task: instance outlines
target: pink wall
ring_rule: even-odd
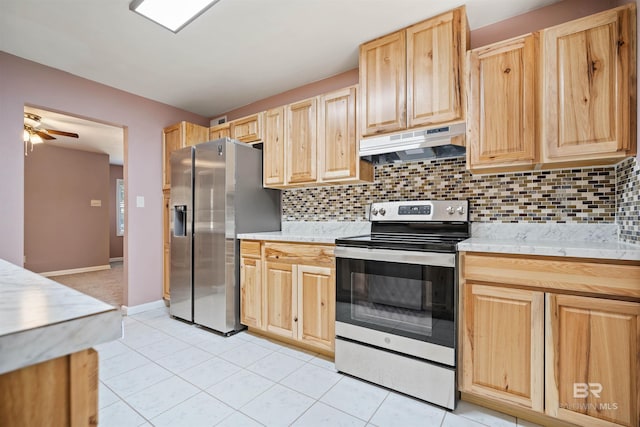
[[[93,153],[41,144],[36,146],[24,159],[25,168],[24,179],[25,196],[24,209],[26,268],[35,272],[45,272],[106,265],[109,263],[109,156],[105,154]],[[100,200],[101,206],[92,208],[90,200]]]
[[[234,110],[225,113],[229,121],[255,113],[308,98],[352,85],[357,84],[359,80],[359,70],[356,68],[325,79],[314,82],[255,102]]]
[[[127,233],[125,238],[126,280],[124,304],[130,306],[162,299],[162,246],[161,139],[162,128],[182,120],[208,126],[206,118],[26,60],[0,51],[0,193],[2,200],[0,207],[0,258],[22,266],[24,250],[24,154],[21,140],[24,104],[30,105],[125,127],[125,174],[128,210],[126,219]],[[145,207],[136,207],[136,196],[145,197]]]
[[[542,29],[618,6],[631,1],[611,0],[564,0],[500,22],[471,31],[470,38],[470,48],[474,48]]]
[[[123,167],[119,165],[109,165],[109,205],[108,209],[109,213],[109,258],[119,258],[124,256],[124,237],[117,235],[117,179],[123,179]]]

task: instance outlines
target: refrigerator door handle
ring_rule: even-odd
[[[173,237],[187,237],[187,205],[175,205],[174,208],[174,224]]]

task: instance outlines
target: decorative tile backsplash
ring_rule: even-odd
[[[616,192],[617,222],[619,226],[620,238],[631,243],[640,243],[640,165],[636,158],[631,158],[619,163],[616,167],[616,173],[617,181]]]
[[[544,223],[549,222],[566,223],[614,223],[616,219],[616,170],[614,166],[593,168],[511,173],[487,175],[471,175],[465,168],[465,158],[452,158],[381,165],[375,167],[375,183],[343,186],[337,186],[287,190],[282,192],[283,221],[365,221],[365,206],[376,200],[390,201],[434,199],[469,199],[471,220],[475,222],[529,222]],[[638,194],[636,181],[635,198],[637,204]],[[635,211],[636,230],[637,234],[637,211]],[[637,182],[637,165],[634,176]]]

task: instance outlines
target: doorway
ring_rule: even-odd
[[[24,267],[118,307],[124,303],[126,292],[126,252],[124,248],[127,232],[125,221],[126,206],[123,197],[126,186],[125,159],[125,128],[75,115],[32,106],[25,106],[24,142],[25,146],[25,199]]]

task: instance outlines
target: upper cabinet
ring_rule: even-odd
[[[358,175],[358,144],[356,132],[356,87],[352,86],[344,89],[320,96],[318,103],[318,134],[320,179],[325,180],[350,178]]]
[[[171,175],[170,168],[170,155],[173,151],[202,142],[207,141],[209,136],[209,129],[205,127],[183,121],[163,129],[163,141],[162,145],[163,161],[163,190],[170,188],[170,179]]]
[[[546,29],[540,32],[475,49],[468,54],[467,151],[467,167],[473,172],[494,172],[532,169],[536,167],[553,168],[611,164],[636,153],[636,40],[635,3],[624,6]]]
[[[242,142],[251,143],[262,141],[263,137],[263,118],[264,112],[260,112],[249,116],[234,120],[230,122],[230,131],[231,137]]]
[[[463,69],[464,57],[467,48],[468,32],[465,9],[462,7],[427,20],[406,29],[407,59],[407,124],[409,128],[447,122],[463,118]]]
[[[543,162],[550,163],[610,158],[615,160],[636,153],[636,30],[635,3],[624,6],[563,24],[542,31],[542,108]]]
[[[373,181],[373,165],[358,158],[359,142],[357,132],[357,85],[269,110],[265,114],[264,144],[263,148],[264,170],[263,183],[265,187],[276,188],[283,188]]]
[[[468,29],[465,8],[461,7],[402,30],[360,45],[360,60],[361,110],[360,115],[362,136],[369,136],[416,127],[449,122],[463,119],[463,71],[464,57],[468,43]]]
[[[406,128],[406,54],[405,31],[403,30],[361,45],[360,50],[359,69],[361,86],[361,123],[363,136],[399,130]]]
[[[532,169],[537,161],[536,130],[536,58],[537,36],[527,35],[470,51],[467,56],[468,81],[467,130],[467,168],[473,171],[481,171],[486,172],[499,166],[504,170],[511,167],[517,167],[523,169]]]
[[[317,179],[317,119],[316,114],[317,100],[315,97],[295,103],[291,104],[285,107],[286,120],[286,131],[287,163],[286,174],[288,183],[294,184],[315,182]]]
[[[285,107],[278,107],[265,112],[264,120],[265,128],[264,135],[265,143],[263,147],[263,185],[266,187],[283,185],[285,182],[285,131],[284,123],[285,119]]]
[[[230,136],[230,125],[229,123],[226,123],[218,125],[209,128],[209,140],[214,140]]]

